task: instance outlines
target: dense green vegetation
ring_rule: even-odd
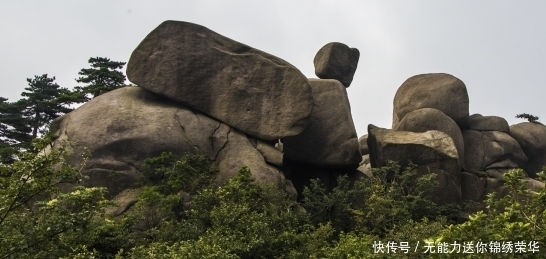
[[[59,86],[46,74],[27,79],[28,86],[19,101],[11,102],[0,96],[0,258],[463,258],[544,258],[546,254],[546,192],[544,188],[538,193],[527,191],[522,170],[514,170],[506,174],[504,180],[511,193],[501,198],[491,193],[485,203],[487,209],[471,214],[468,220],[461,221],[459,206],[438,206],[429,199],[431,192],[437,185],[434,174],[419,175],[414,164],[403,168],[394,163],[382,168],[373,169],[373,177],[352,181],[346,176],[338,177],[336,186],[330,191],[317,179],[304,189],[301,201],[292,200],[288,194],[273,187],[253,182],[249,168],[242,167],[235,177],[222,184],[215,182],[217,166],[203,155],[189,154],[177,160],[169,153],[144,161],[137,202],[121,215],[106,212],[119,205],[107,198],[107,189],[79,186],[87,178],[82,173],[83,165],[76,167],[63,163],[67,151],[63,148],[42,152],[51,141],[46,133],[43,139],[37,138],[47,132],[47,125],[54,119],[71,110],[71,104],[84,102],[108,91],[124,86],[125,76],[119,71],[125,63],[112,61],[106,58],[90,58],[91,68],[81,70],[77,82],[88,84],[71,90]],[[520,117],[536,123],[538,117],[522,113]]]
[[[487,209],[471,215],[469,220],[463,223],[455,222],[457,209],[438,206],[428,200],[427,195],[436,184],[433,175],[418,175],[415,166],[401,168],[393,163],[386,167],[374,170],[374,178],[350,181],[345,177],[339,177],[337,186],[329,193],[317,179],[304,189],[304,197],[301,202],[292,201],[287,194],[271,186],[254,183],[248,168],[243,167],[234,178],[223,184],[215,184],[216,165],[204,156],[189,154],[177,161],[168,153],[145,161],[138,202],[125,213],[116,217],[103,213],[113,203],[104,198],[106,189],[75,187],[85,178],[78,169],[62,163],[65,150],[59,149],[46,154],[23,152],[15,163],[0,165],[0,258],[393,258],[451,258],[513,258],[515,254],[530,258],[541,258],[544,254],[546,207],[546,189],[536,193],[526,191],[522,171],[514,170],[506,175],[505,180],[511,194],[499,199],[492,194],[486,202]],[[442,249],[452,250],[458,242],[463,248],[458,252],[439,254]],[[473,253],[462,253],[468,242],[472,242]],[[521,245],[520,241],[525,243],[526,253],[515,249]],[[479,246],[486,246],[487,252],[477,254]],[[44,147],[44,143],[35,142],[37,151]],[[508,252],[508,242],[512,242],[512,251]],[[428,249],[435,253],[423,253]],[[535,248],[535,253],[526,251]]]

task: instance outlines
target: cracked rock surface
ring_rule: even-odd
[[[55,120],[51,128],[58,138],[53,145],[58,146],[65,140],[69,141],[71,154],[68,158],[68,163],[75,165],[83,162],[81,155],[87,148],[91,154],[82,172],[90,177],[84,184],[90,186],[106,186],[113,196],[126,189],[134,187],[140,175],[140,169],[144,159],[160,155],[163,152],[170,152],[178,159],[188,152],[205,154],[212,160],[216,160],[220,166],[217,181],[224,181],[236,174],[240,167],[247,165],[257,181],[272,183],[287,188],[289,192],[295,192],[290,182],[285,180],[281,171],[267,164],[259,152],[248,140],[245,134],[238,131],[223,123],[139,87],[126,87],[112,91],[93,99],[72,112]]]
[[[296,68],[284,60],[223,36],[205,27],[192,23],[176,21],[165,21],[147,35],[133,52],[127,66],[127,76],[130,81],[150,91],[200,111],[248,134],[267,141],[300,134],[307,125],[313,104],[311,90],[307,78]]]

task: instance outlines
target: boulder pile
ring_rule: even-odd
[[[417,164],[421,172],[437,172],[440,188],[435,197],[439,203],[459,203],[464,200],[482,201],[487,193],[493,192],[506,193],[501,180],[504,173],[512,169],[523,168],[529,176],[528,183],[530,188],[540,188],[545,185],[533,179],[546,163],[546,126],[536,122],[527,122],[509,126],[505,119],[497,116],[483,116],[479,114],[469,115],[469,99],[465,85],[460,79],[448,74],[439,73],[413,76],[404,82],[397,91],[394,101],[392,130],[380,129],[372,125],[368,128],[368,134],[362,137],[367,142],[360,141],[361,150],[369,150],[369,155],[363,156],[363,161],[369,161],[370,166],[363,162],[358,169],[364,174],[369,175],[369,167],[385,166],[388,160],[396,161],[403,165],[411,162]],[[458,159],[458,166],[445,166],[446,157]]]
[[[233,177],[243,165],[249,167],[257,182],[270,183],[296,196],[296,191],[291,181],[285,177],[285,172],[291,171],[286,164],[296,163],[311,167],[327,167],[331,170],[345,169],[355,170],[362,159],[346,90],[355,73],[359,52],[340,43],[328,44],[320,50],[315,59],[320,79],[308,79],[296,68],[284,60],[223,36],[203,26],[186,22],[166,21],[149,33],[133,52],[127,66],[128,79],[140,87],[126,87],[109,92],[93,99],[76,110],[57,119],[51,126],[57,136],[56,146],[68,140],[73,151],[68,160],[74,165],[82,162],[81,153],[86,149],[92,151],[82,171],[89,176],[86,185],[108,187],[112,197],[136,186],[144,159],[169,151],[176,157],[181,157],[187,152],[204,154],[219,165],[218,183]],[[292,174],[296,181],[302,176]]]
[[[138,86],[121,88],[97,97],[72,112],[57,119],[50,126],[57,137],[54,147],[68,141],[72,151],[67,162],[77,165],[83,162],[82,153],[92,151],[82,171],[89,176],[84,185],[108,187],[111,195],[123,200],[137,196],[139,190],[132,190],[139,180],[144,159],[170,152],[178,159],[188,152],[204,154],[219,165],[218,182],[223,182],[234,176],[241,167],[248,166],[257,181],[272,184],[290,193],[294,198],[311,179],[320,178],[327,186],[334,183],[336,175],[347,174],[372,177],[372,169],[386,165],[390,159],[402,165],[415,163],[420,173],[436,173],[440,186],[435,190],[434,199],[439,204],[460,203],[464,200],[481,201],[488,192],[504,192],[500,179],[505,172],[514,168],[526,169],[530,188],[538,188],[544,185],[532,179],[546,164],[546,126],[534,121],[510,126],[503,118],[469,113],[469,98],[466,86],[460,79],[448,74],[424,74],[411,77],[400,86],[394,98],[392,130],[369,126],[367,135],[358,138],[353,121],[346,89],[353,80],[360,55],[358,50],[336,42],[328,43],[318,51],[314,59],[316,79],[308,79],[296,68],[284,60],[221,35],[205,27],[187,22],[165,21],[148,34],[133,52],[127,66],[127,78]]]

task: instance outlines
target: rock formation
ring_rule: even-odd
[[[400,121],[409,113],[415,110],[423,108],[433,108],[442,112],[455,121],[460,127],[464,128],[468,125],[469,109],[469,98],[465,84],[457,78],[451,75],[438,73],[439,74],[429,74],[417,75],[407,79],[397,91],[394,100],[394,107],[392,129],[397,128]]]
[[[508,193],[501,180],[505,172],[522,167],[531,178],[546,165],[546,127],[539,123],[525,123],[509,126],[505,119],[497,116],[483,116],[479,114],[468,115],[469,100],[465,84],[457,78],[447,74],[424,74],[411,77],[400,86],[394,99],[393,123],[392,127],[397,131],[388,131],[369,128],[368,146],[370,147],[370,157],[372,168],[382,165],[389,159],[404,163],[410,159],[421,166],[428,166],[431,159],[427,159],[429,150],[416,150],[415,144],[422,148],[423,144],[417,135],[408,138],[408,132],[429,132],[426,130],[438,130],[447,134],[456,148],[463,171],[453,171],[449,174],[438,174],[441,186],[438,190],[445,188],[444,193],[450,193],[445,198],[449,200],[456,193],[453,188],[459,188],[462,200],[482,201],[487,193],[496,192],[502,195]],[[445,137],[437,135],[429,135],[426,142],[430,146],[445,146]],[[542,187],[543,183],[530,178],[526,180],[531,190]],[[449,175],[453,184],[442,184],[442,175]],[[359,168],[361,172],[368,170],[363,162]],[[441,163],[442,159],[436,159],[436,163]],[[439,203],[447,203],[444,198]]]
[[[370,160],[372,168],[385,166],[389,160],[396,161],[402,166],[407,166],[410,162],[417,165],[419,173],[432,173],[436,174],[439,185],[433,196],[434,201],[441,204],[454,203],[460,203],[462,200],[461,195],[460,170],[458,154],[455,144],[450,136],[443,132],[434,130],[418,133],[402,131],[397,131],[379,128],[370,125],[368,129],[368,144],[370,151]]]
[[[341,82],[345,87],[349,87],[353,79],[356,70],[360,55],[359,51],[355,48],[350,48],[345,44],[336,42],[332,42],[325,45],[318,51],[314,59],[315,73],[320,79],[335,79]]]
[[[90,186],[105,186],[121,205],[107,212],[113,216],[124,212],[138,197],[140,190],[135,188],[144,159],[170,151],[176,159],[189,152],[204,154],[219,165],[219,172],[215,179],[221,183],[234,176],[242,166],[248,166],[257,181],[274,185],[295,197],[311,179],[320,178],[327,188],[332,188],[338,175],[349,175],[351,180],[360,177],[373,177],[373,169],[386,165],[388,160],[397,161],[402,167],[413,162],[420,173],[435,173],[440,184],[432,198],[439,204],[459,203],[463,200],[481,201],[490,192],[507,193],[500,179],[507,170],[523,167],[531,178],[546,165],[546,126],[536,122],[509,126],[505,119],[495,116],[469,115],[469,99],[465,83],[450,74],[425,74],[411,77],[400,86],[393,100],[393,130],[369,126],[367,135],[357,138],[346,89],[352,82],[359,58],[359,51],[340,43],[328,43],[318,51],[314,59],[315,73],[321,79],[308,79],[296,68],[284,60],[230,39],[199,25],[184,22],[166,21],[151,32],[132,53],[127,69],[128,78],[141,87],[126,87],[106,93],[54,121],[50,127],[57,137],[54,148],[69,140],[71,153],[66,162],[76,165],[82,162],[81,153],[92,152],[82,172],[90,177],[84,184]],[[532,179],[526,179],[530,189],[544,188],[544,184]],[[182,190],[180,194],[186,202],[192,198]]]
[[[541,171],[546,165],[546,126],[540,123],[534,122],[525,122],[510,126],[510,134],[519,144],[529,160],[523,167],[531,177],[535,177],[537,172]]]
[[[235,41],[214,32],[202,26],[186,22],[166,21],[153,30],[138,46],[133,52],[127,66],[127,76],[130,81],[150,91],[200,111],[248,134],[264,140],[273,140],[301,133],[307,125],[313,104],[310,86],[306,77],[298,70],[284,60]]]
[[[498,131],[487,131],[465,130],[463,134],[465,149],[465,160],[464,169],[469,172],[472,171],[484,171],[495,168],[506,169],[517,168],[523,165],[527,162],[527,158],[516,140],[506,133]]]
[[[259,150],[253,146],[245,134],[225,124],[198,112],[139,87],[125,87],[107,93],[95,98],[72,112],[57,119],[50,127],[57,137],[56,144],[66,140],[70,142],[72,151],[67,162],[77,165],[83,161],[81,155],[87,149],[92,152],[83,171],[89,178],[85,185],[108,187],[111,195],[115,195],[125,189],[133,187],[140,177],[140,169],[144,159],[160,155],[163,152],[171,152],[176,157],[181,157],[188,152],[205,154],[212,160],[218,161],[220,171],[216,179],[221,182],[235,175],[242,166],[248,166],[256,179],[263,182],[273,183],[295,194],[290,182],[285,180],[282,172],[274,166],[267,163]]]
[[[497,116],[483,116],[479,114],[474,114],[469,117],[468,124],[468,129],[472,130],[485,131],[497,131],[506,133],[510,133],[510,127],[505,119]]]
[[[437,130],[448,134],[454,142],[458,155],[460,168],[462,168],[464,159],[464,142],[462,132],[456,123],[449,117],[437,109],[429,108],[422,108],[410,112],[401,120],[396,129],[400,131],[423,132],[431,130]]]
[[[76,165],[82,162],[82,154],[86,150],[92,152],[82,172],[89,176],[84,185],[108,187],[110,195],[122,201],[123,205],[109,213],[118,214],[127,208],[138,194],[138,189],[133,189],[141,176],[140,170],[144,160],[170,151],[176,159],[189,152],[204,154],[219,165],[216,181],[223,182],[234,176],[243,165],[249,167],[254,178],[259,182],[272,184],[296,197],[296,191],[291,181],[285,178],[286,173],[301,184],[316,176],[314,168],[299,176],[296,167],[285,164],[287,158],[307,168],[327,167],[322,176],[327,182],[345,168],[356,169],[361,159],[358,141],[352,118],[346,89],[353,77],[358,60],[358,51],[337,43],[319,51],[317,60],[331,79],[308,79],[296,68],[282,59],[227,38],[202,26],[186,22],[166,21],[151,32],[132,53],[127,69],[128,78],[140,87],[128,87],[105,93],[52,123],[51,128],[57,137],[55,147],[68,140],[72,151],[66,162]]]
[[[320,166],[356,168],[361,160],[361,155],[357,135],[352,118],[349,101],[345,87],[339,81],[330,79],[310,79],[313,94],[314,106],[309,125],[301,134],[291,137],[283,138],[285,158]]]
[[[369,154],[369,150],[367,142],[368,136],[366,133],[365,135],[361,136],[358,140],[361,154],[364,156]]]

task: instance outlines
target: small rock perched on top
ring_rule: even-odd
[[[349,87],[353,79],[357,66],[360,54],[357,48],[350,48],[345,44],[336,42],[332,42],[325,45],[318,51],[314,59],[315,73],[320,79],[335,79],[341,82],[345,87]]]

